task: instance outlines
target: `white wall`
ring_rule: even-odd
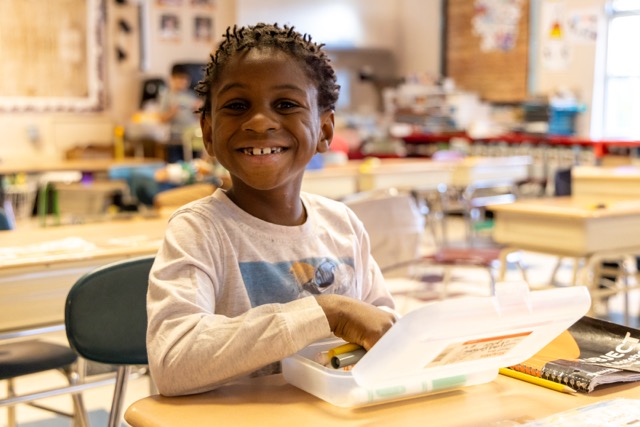
[[[308,0],[237,0],[237,23],[243,25],[253,24],[260,22],[294,25],[298,31],[311,34],[314,40],[324,43],[333,48],[353,47],[358,48],[395,48],[399,41],[397,28],[399,8],[397,1],[363,0],[326,0],[320,1]]]
[[[425,72],[432,75],[439,75],[440,66],[441,0],[319,0],[237,0],[237,20],[240,25],[253,24],[262,21],[293,25],[299,30],[311,34],[315,40],[325,43],[330,48],[342,48],[346,47],[388,49],[394,52],[401,76],[417,72]]]
[[[402,75],[414,73],[425,73],[432,76],[439,76],[441,67],[441,33],[443,28],[441,0],[398,0],[400,10],[398,28],[399,32],[398,55],[400,71]]]

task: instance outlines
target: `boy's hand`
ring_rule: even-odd
[[[338,337],[346,341],[360,345],[368,350],[380,339],[395,322],[395,317],[393,314],[367,303],[355,299],[340,295],[317,295],[316,299],[318,303],[324,311],[329,323],[332,332]]]

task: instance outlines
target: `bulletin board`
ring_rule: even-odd
[[[0,8],[0,111],[100,111],[104,105],[104,63],[102,54],[104,35],[104,0],[1,0]]]
[[[485,101],[500,103],[520,102],[526,99],[527,93],[529,42],[529,0],[446,0],[445,10],[446,28],[445,43],[444,74],[453,79],[457,87],[462,90],[476,92]]]

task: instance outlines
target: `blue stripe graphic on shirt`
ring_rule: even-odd
[[[239,265],[245,286],[252,306],[256,306],[271,303],[285,303],[309,295],[327,293],[335,293],[353,296],[357,295],[353,263],[353,259],[308,258],[304,260],[273,263],[263,262],[246,262]]]

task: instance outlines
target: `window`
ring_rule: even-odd
[[[608,17],[603,99],[603,123],[602,134],[603,138],[640,139],[640,56],[632,48],[640,37],[640,3],[636,0],[612,0],[608,8]]]

